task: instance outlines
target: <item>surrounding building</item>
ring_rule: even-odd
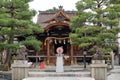
[[[79,64],[81,62],[83,62],[84,57],[82,51],[81,53],[80,47],[77,46],[79,45],[73,45],[72,46],[71,41],[69,37],[69,33],[71,32],[70,20],[72,16],[75,16],[76,11],[64,11],[62,7],[63,6],[60,6],[58,11],[39,11],[39,13],[37,23],[41,25],[42,27],[43,29],[44,27],[44,32],[39,34],[36,34],[37,39],[43,42],[42,47],[41,45],[42,49],[43,50],[41,50],[37,52],[36,52],[33,50],[29,50],[29,55],[27,56],[29,60],[33,62],[33,61],[36,62],[45,61],[46,64],[51,65],[55,65],[56,61],[56,54],[57,54],[56,50],[58,47],[62,47],[63,48],[64,60],[64,65]],[[86,57],[86,61],[90,63],[91,57],[88,53]]]

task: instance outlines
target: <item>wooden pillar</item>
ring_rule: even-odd
[[[74,63],[77,64],[77,57],[74,58]]]
[[[38,63],[38,56],[37,58],[38,54],[38,51],[36,51],[36,63]]]
[[[71,55],[71,66],[73,63],[73,45],[71,43],[71,53],[70,51]]]
[[[54,55],[54,47],[52,43],[51,48],[51,52],[50,52],[53,57]]]
[[[47,63],[49,66],[50,56],[50,48],[49,39],[47,42]]]

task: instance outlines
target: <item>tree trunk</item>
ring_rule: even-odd
[[[6,65],[7,63],[10,68],[11,64],[11,58],[12,52],[12,48],[8,48],[7,53],[7,55],[5,63]],[[13,40],[14,36],[12,34],[10,37],[9,44],[13,44]]]
[[[6,61],[5,59],[5,64],[8,64],[9,68],[11,65],[11,61],[12,49],[8,49],[7,54]]]
[[[6,50],[2,50],[1,57],[1,63],[4,64],[5,64],[7,52]]]

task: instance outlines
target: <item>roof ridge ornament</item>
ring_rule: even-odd
[[[63,10],[63,6],[59,5],[61,6],[57,6],[59,7],[59,10]]]

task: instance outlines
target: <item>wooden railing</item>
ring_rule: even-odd
[[[47,57],[47,51],[43,50],[40,51],[36,53],[38,54],[31,54],[27,56],[30,57],[30,56],[33,57],[31,56],[36,57],[34,56],[39,57]],[[83,53],[79,51],[74,51],[73,53],[73,57],[84,57]],[[92,57],[92,55],[88,54],[87,53],[86,57]],[[55,57],[55,55],[51,55],[50,57]],[[69,56],[70,56],[70,55],[69,54]]]
[[[40,51],[36,54],[39,55],[45,55],[43,56],[47,55],[47,51],[43,50]]]

